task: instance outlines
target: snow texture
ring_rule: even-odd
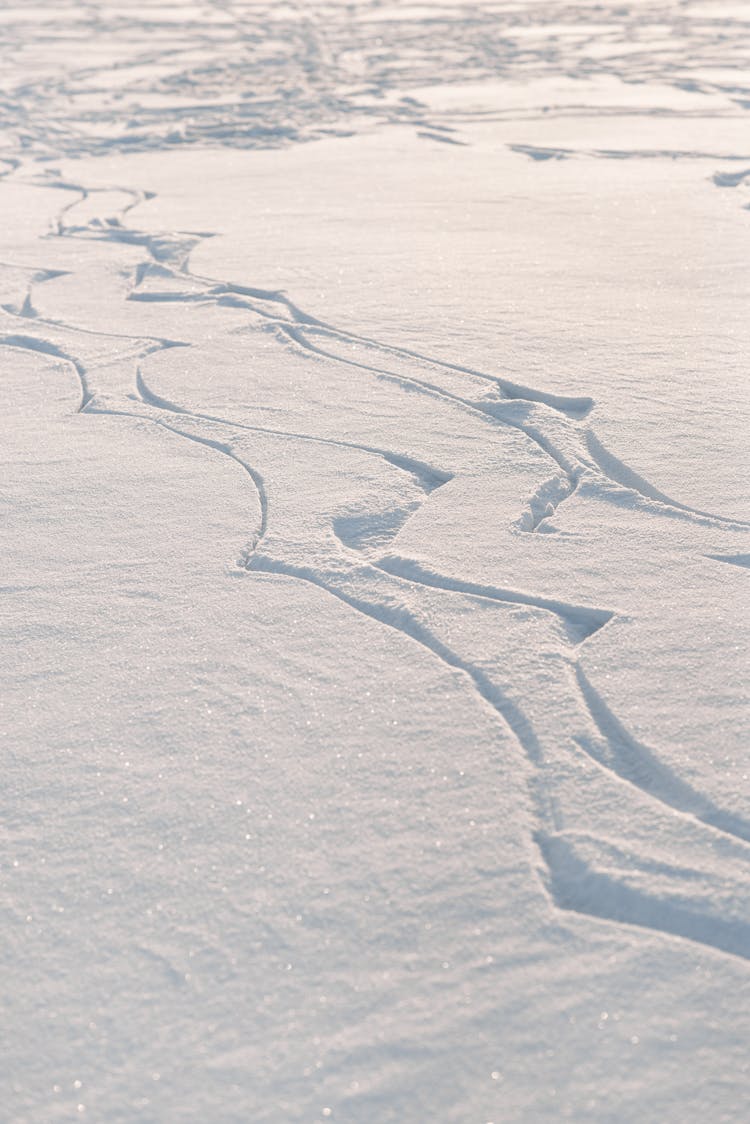
[[[745,1122],[750,1114],[750,794],[748,757],[750,220],[750,7],[734,2],[326,2],[263,4],[248,0],[11,3],[0,1],[0,365],[2,449],[2,1049],[0,1103],[13,1124],[61,1121],[396,1124]]]

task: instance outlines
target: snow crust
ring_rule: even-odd
[[[378,1122],[745,1121],[749,1112],[750,790],[748,783],[748,372],[750,13],[737,3],[317,3],[60,3],[0,6],[0,363],[2,454],[2,1055],[0,1097],[8,1121]]]

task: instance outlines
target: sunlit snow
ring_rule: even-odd
[[[750,1113],[750,793],[747,750],[750,354],[750,7],[740,3],[550,0],[481,3],[188,1],[0,3],[0,384],[2,388],[2,1044],[0,1117],[23,1124],[75,1120],[209,1124],[482,1124],[746,1122]]]

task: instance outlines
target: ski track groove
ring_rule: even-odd
[[[253,308],[255,312],[266,316],[268,329],[300,347],[329,360],[368,371],[379,377],[442,399],[477,416],[516,428],[525,434],[566,473],[570,491],[558,500],[558,505],[576,492],[581,473],[571,467],[566,457],[533,425],[528,426],[508,417],[498,417],[491,406],[473,402],[432,383],[337,355],[315,345],[299,330],[300,326],[352,343],[385,352],[435,367],[470,375],[500,389],[507,399],[527,401],[547,406],[571,418],[582,419],[594,406],[591,398],[565,398],[521,386],[462,365],[436,360],[414,350],[385,345],[369,337],[341,331],[304,312],[282,292],[220,282],[189,271],[188,260],[192,247],[211,234],[153,235],[122,229],[95,229],[95,237],[144,246],[156,262],[174,264],[181,276],[210,286],[203,300],[233,294],[281,304],[292,315],[293,324],[272,319],[263,309]],[[602,475],[625,490],[634,492],[655,506],[654,510],[663,514],[682,513],[687,517],[741,527],[750,526],[747,522],[698,510],[668,497],[604,448],[590,429],[583,437],[588,454]],[[97,191],[120,191],[140,196],[129,205],[128,210],[153,194],[110,186]],[[530,509],[531,532],[535,531],[546,516]],[[80,237],[80,229],[61,230],[60,236]],[[66,189],[87,192],[82,186],[65,183]],[[591,463],[583,456],[580,463],[585,470]],[[188,294],[188,301],[200,300],[200,295]],[[169,294],[168,299],[181,300],[179,295]]]
[[[245,568],[248,572],[274,573],[299,579],[320,588],[364,616],[400,633],[424,648],[449,668],[463,672],[472,683],[480,696],[504,722],[528,758],[536,764],[540,764],[542,751],[536,735],[527,717],[482,671],[460,657],[441,641],[403,605],[388,605],[369,601],[340,589],[312,567],[301,567],[256,553],[247,562]]]
[[[157,425],[175,435],[211,449],[227,457],[239,465],[251,479],[257,494],[260,508],[260,521],[257,535],[255,536],[252,549],[256,548],[267,532],[269,504],[265,484],[259,472],[233,452],[230,447],[221,442],[181,430],[160,418],[155,418],[137,412],[94,405],[86,412],[94,415],[120,417],[128,417],[144,422]]]
[[[745,961],[750,960],[750,927],[743,921],[711,916],[690,908],[689,903],[655,898],[630,885],[609,871],[593,869],[576,851],[564,834],[555,835],[537,830],[535,841],[544,866],[541,876],[557,908],[588,918],[595,917],[603,921],[652,931],[662,936],[675,936]]]
[[[574,643],[581,643],[607,624],[615,615],[614,611],[574,605],[519,591],[504,589],[494,586],[444,576],[426,568],[423,564],[393,555],[386,555],[374,563],[384,572],[432,588],[461,593],[504,603],[525,605],[552,613],[560,618],[566,626],[573,631]]]
[[[743,527],[750,527],[750,522],[706,512],[676,501],[652,485],[604,447],[592,431],[587,429],[585,439],[589,454],[601,472],[611,480],[625,488],[634,490],[645,498],[700,518]]]
[[[750,843],[750,823],[721,809],[680,778],[645,745],[630,734],[591,683],[578,662],[574,668],[581,699],[592,720],[609,749],[609,760],[592,744],[577,738],[579,747],[602,768],[615,774],[618,778],[639,789],[665,806],[694,819],[723,834],[739,840],[743,843]]]
[[[744,568],[750,568],[750,554],[738,554],[732,555],[714,554],[710,554],[705,556],[712,560]]]
[[[439,369],[444,369],[471,376],[501,390],[507,399],[519,399],[544,405],[575,419],[582,419],[594,408],[594,400],[588,397],[571,398],[519,385],[498,376],[489,375],[474,368],[431,357],[414,350],[387,344],[369,337],[341,330],[320,321],[310,326],[319,334],[326,335],[362,346]],[[339,358],[332,354],[330,358]]]
[[[582,707],[588,714],[609,752],[604,754],[586,739],[574,739],[586,755],[602,770],[645,793],[667,808],[688,816],[723,834],[750,844],[750,823],[724,811],[679,777],[650,749],[630,734],[589,681],[579,662],[571,662]],[[378,569],[404,580],[449,592],[462,593],[486,600],[527,605],[556,614],[567,626],[572,623],[578,634],[571,638],[572,644],[581,644],[615,617],[614,611],[571,605],[536,596],[441,576],[425,569],[421,564],[389,554],[373,563]]]
[[[94,396],[89,384],[86,368],[79,360],[52,343],[23,335],[7,334],[0,337],[0,346],[4,346],[42,354],[62,360],[71,366],[75,372],[80,386],[81,399],[77,412],[83,412]]]
[[[448,371],[470,375],[498,388],[506,399],[518,399],[556,410],[574,423],[585,418],[595,404],[590,398],[567,398],[524,387],[457,364],[435,360],[416,352],[339,330],[305,313],[283,293],[215,281],[189,272],[191,249],[208,234],[149,235],[119,226],[127,213],[152,196],[150,192],[112,187],[96,191],[123,191],[131,201],[117,213],[117,225],[67,226],[64,218],[77,204],[89,198],[89,189],[59,180],[44,183],[78,195],[59,212],[49,237],[92,237],[143,246],[154,262],[171,266],[190,281],[210,286],[205,294],[130,294],[129,300],[213,301],[220,304],[249,298],[283,308],[292,321],[272,316],[267,309],[248,306],[266,319],[266,327],[288,344],[325,359],[361,369],[492,422],[519,429],[562,469],[568,486],[558,503],[575,493],[582,473],[591,471],[591,460],[606,479],[647,501],[650,510],[674,512],[724,525],[745,526],[743,522],[703,512],[668,498],[603,447],[590,429],[584,433],[580,466],[575,465],[536,427],[507,418],[433,383],[337,355],[313,344],[304,333],[317,334]],[[322,572],[262,554],[259,549],[268,529],[269,503],[263,476],[223,442],[185,431],[163,419],[97,404],[82,362],[56,345],[30,336],[10,334],[0,338],[0,344],[49,354],[73,365],[81,384],[81,412],[126,417],[148,422],[230,458],[248,474],[259,498],[260,521],[256,537],[239,562],[245,571],[290,577],[314,585],[363,616],[402,634],[469,680],[477,694],[505,724],[536,774],[533,791],[540,821],[558,827],[556,813],[543,792],[544,749],[528,717],[484,672],[444,644],[406,605],[369,599],[340,587]],[[545,865],[542,880],[557,908],[696,941],[731,955],[748,957],[745,927],[618,884],[611,874],[593,869],[577,856],[564,834],[540,828],[534,838]],[[654,753],[631,736],[596,691],[577,662],[571,661],[581,707],[599,732],[607,751],[577,738],[578,747],[608,776],[638,789],[674,813],[696,819],[711,830],[750,842],[750,824],[721,810],[670,771]],[[372,564],[378,572],[400,581],[497,602],[524,604],[555,614],[573,632],[572,643],[581,643],[615,617],[614,611],[566,604],[524,593],[440,576],[411,561],[388,554]],[[374,446],[251,425],[185,409],[151,392],[139,366],[136,371],[136,392],[145,407],[241,430],[269,434],[370,453],[411,474],[426,493],[451,479],[452,475],[421,462]],[[61,272],[40,271],[31,280],[20,317],[76,333],[75,326],[36,317],[31,296],[32,285]],[[89,331],[90,335],[155,343],[145,354],[168,347],[191,345],[169,340]],[[549,511],[536,512],[531,498],[532,531],[539,527]],[[746,556],[711,555],[714,559],[745,566]],[[539,507],[549,481],[538,489]],[[136,287],[145,274],[136,272]]]
[[[361,452],[379,457],[398,469],[410,474],[418,483],[420,488],[427,494],[454,478],[453,474],[414,458],[394,453],[378,447],[356,442],[307,434],[235,421],[225,417],[188,409],[158,395],[149,388],[141,371],[138,367],[136,378],[138,392],[145,403],[167,411],[235,429],[281,437]]]
[[[573,420],[583,419],[595,405],[590,398],[567,398],[533,390],[458,364],[435,360],[418,352],[382,344],[367,337],[341,331],[303,312],[282,293],[234,285],[226,287],[236,294],[282,304],[292,315],[294,323],[270,317],[266,311],[254,305],[251,310],[267,319],[266,329],[276,334],[282,343],[288,342],[319,357],[369,372],[385,380],[445,401],[484,420],[517,429],[531,439],[567,476],[570,490],[557,503],[563,502],[576,492],[582,473],[595,466],[604,477],[627,492],[638,494],[656,514],[677,515],[703,522],[707,520],[731,526],[744,527],[750,524],[737,519],[701,511],[671,499],[606,451],[590,430],[586,431],[584,442],[586,453],[581,453],[578,466],[573,466],[565,455],[533,424],[526,424],[506,416],[498,416],[493,406],[502,406],[502,401],[486,405],[463,398],[433,383],[338,355],[312,344],[304,333],[304,329],[425,364],[478,378],[501,390],[507,400],[525,401],[551,408]],[[213,280],[183,270],[184,275],[192,280],[215,285]],[[591,445],[614,466],[612,470],[597,461],[591,450]],[[531,530],[535,531],[544,518],[544,514],[538,516],[531,510]],[[190,293],[186,299],[193,301],[212,297],[210,291],[205,297]],[[179,294],[169,294],[162,299],[179,300]],[[220,294],[219,301],[227,299]]]
[[[732,955],[750,958],[749,930],[746,925],[726,921],[617,884],[609,874],[586,867],[582,872],[570,868],[582,863],[573,856],[563,863],[559,862],[559,848],[565,845],[563,832],[552,833],[540,828],[534,836],[547,868],[542,880],[557,908],[616,922],[648,928],[667,936],[678,936]],[[544,788],[545,753],[531,722],[521,708],[504,694],[483,671],[464,659],[436,637],[406,606],[366,600],[340,588],[313,567],[301,567],[256,553],[246,563],[247,571],[282,575],[312,584],[362,614],[416,642],[449,668],[465,674],[482,700],[495,712],[534,771],[532,793],[540,821],[560,829]],[[598,708],[586,699],[587,707],[603,737],[611,745],[613,728],[623,729],[608,709],[606,725],[596,712]],[[670,810],[677,810],[673,799],[666,801],[650,787],[636,786]],[[744,843],[744,836],[700,816],[721,834],[735,835]],[[634,783],[615,768],[609,769],[593,757],[596,764],[619,780]],[[673,792],[688,787],[673,777]],[[640,759],[654,760],[644,746]],[[667,772],[660,763],[656,763],[662,775]],[[587,896],[592,884],[598,892]],[[588,683],[576,667],[583,683]]]

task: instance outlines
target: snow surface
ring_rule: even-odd
[[[341,1122],[345,1124],[745,1121],[750,1117],[750,793],[748,761],[750,218],[750,6],[734,2],[293,2],[57,3],[0,3],[0,371],[2,375],[2,1037],[0,1103],[6,1121]]]

